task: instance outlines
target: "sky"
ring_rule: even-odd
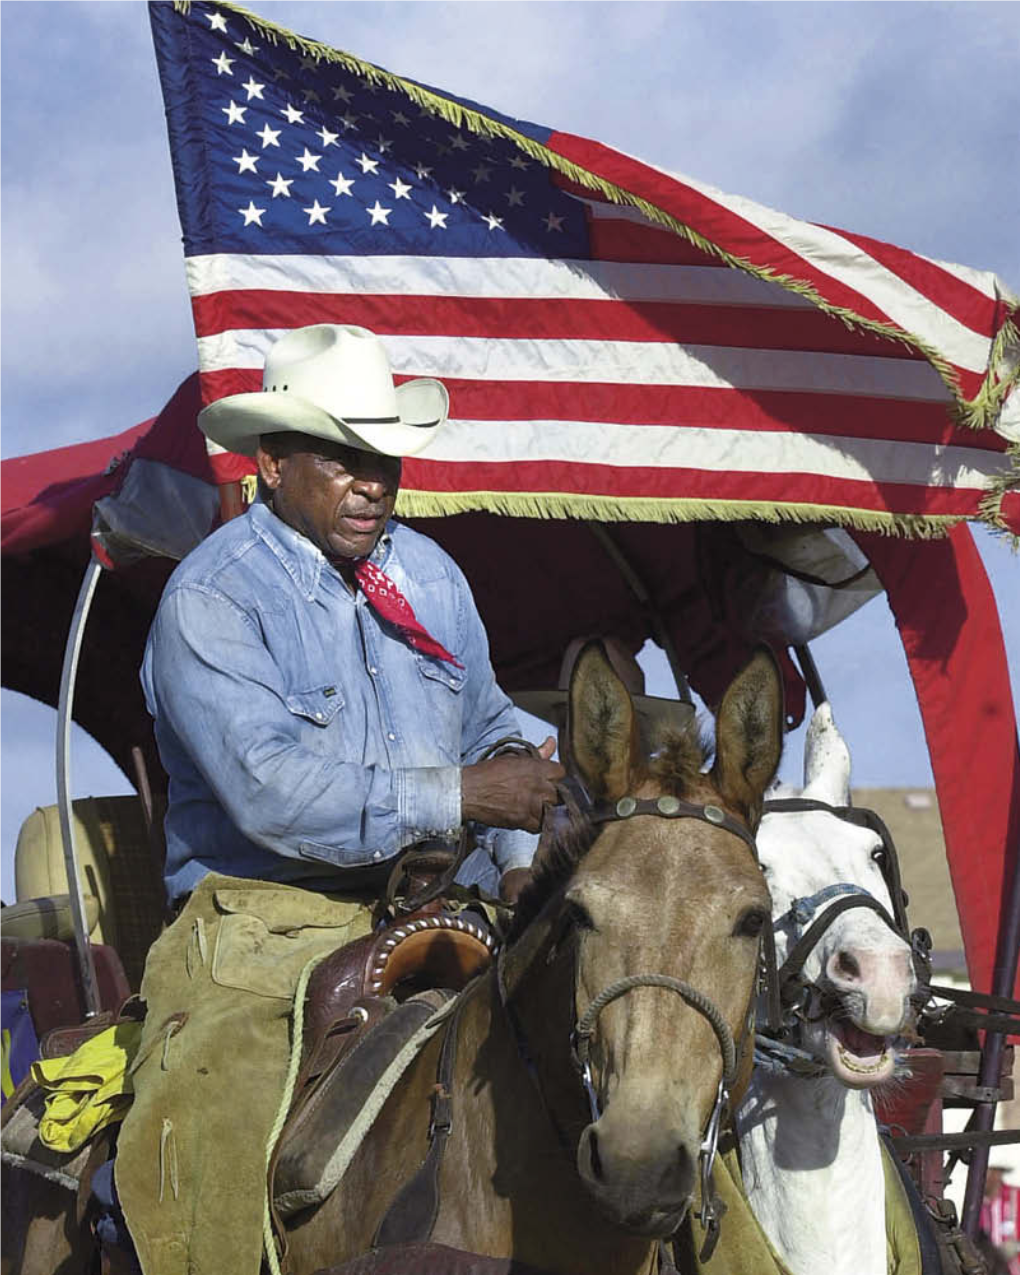
[[[530,121],[594,138],[654,163],[799,217],[887,240],[938,259],[991,270],[1020,293],[1020,194],[1016,121],[1020,116],[1020,25],[1015,4],[985,3],[421,3],[255,3],[259,15],[391,69]],[[0,189],[2,193],[2,418],[0,454],[9,457],[118,432],[157,412],[196,360],[162,106],[145,6],[137,1],[39,3],[5,0],[0,6]],[[856,784],[921,788],[932,782],[920,722],[889,610],[880,597],[812,645],[838,721],[851,746]],[[53,712],[3,691],[0,823],[4,899],[12,898],[10,862],[18,827],[35,805],[55,801]],[[996,589],[1012,669],[1014,701],[1020,699],[1020,562],[1004,543],[977,527],[973,530]],[[71,756],[74,795],[131,791],[107,758],[79,732]],[[651,693],[671,693],[665,660],[653,650],[643,657]],[[781,775],[792,783],[799,779],[802,731],[789,737]]]

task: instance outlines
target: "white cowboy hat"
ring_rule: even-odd
[[[262,391],[226,396],[199,412],[199,426],[209,439],[228,451],[254,457],[262,434],[293,431],[357,448],[397,456],[415,455],[425,447],[448,416],[447,388],[434,379],[420,378],[395,387],[387,355],[379,337],[361,326],[321,324],[293,330],[275,342],[266,356]]]

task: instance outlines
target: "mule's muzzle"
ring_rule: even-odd
[[[612,1128],[603,1128],[604,1118],[585,1127],[578,1145],[577,1168],[583,1183],[604,1215],[615,1225],[631,1233],[650,1238],[666,1238],[677,1229],[686,1215],[694,1196],[697,1158],[682,1144],[663,1137],[636,1136],[620,1139]],[[641,1146],[640,1153],[632,1149]]]

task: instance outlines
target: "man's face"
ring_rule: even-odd
[[[362,450],[304,435],[284,434],[262,438],[256,457],[262,479],[271,490],[273,512],[317,546],[329,560],[343,560],[367,557],[373,550],[392,514],[401,476],[401,459]]]

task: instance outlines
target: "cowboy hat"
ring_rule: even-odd
[[[251,392],[224,397],[199,412],[199,426],[208,438],[228,451],[254,457],[262,434],[293,431],[362,449],[397,456],[415,455],[428,444],[448,415],[448,396],[445,385],[426,377],[395,386],[386,352],[380,338],[362,326],[319,324],[293,330],[274,343],[266,356],[261,393]]]
[[[693,720],[695,709],[691,700],[678,700],[644,694],[644,675],[635,657],[617,637],[600,638],[610,663],[630,694],[633,705],[646,737],[657,738],[665,729],[682,730]],[[581,651],[590,638],[581,637],[571,642],[564,655],[557,688],[508,692],[515,703],[521,710],[548,722],[560,730],[565,724],[571,673]]]

